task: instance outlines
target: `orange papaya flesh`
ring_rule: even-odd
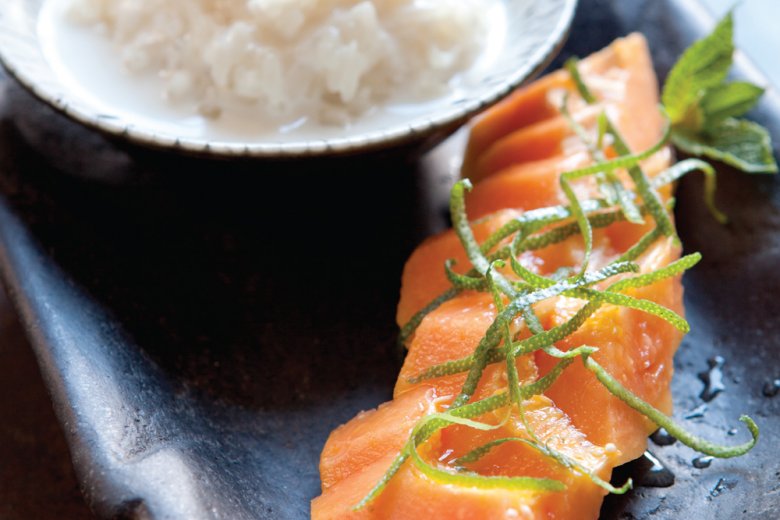
[[[658,110],[657,84],[646,41],[640,34],[633,34],[617,40],[613,44],[581,61],[579,67],[584,80],[600,102],[599,106],[606,110],[621,131],[630,148],[635,151],[643,150],[654,144],[654,139],[663,125],[663,119]],[[493,156],[497,165],[505,165],[490,148],[506,148],[505,141],[513,132],[529,132],[526,128],[559,118],[565,92],[570,97],[570,112],[576,117],[579,110],[585,109],[574,84],[566,72],[557,71],[524,88],[520,89],[478,118],[472,127],[463,165],[463,175],[477,183],[497,171],[478,164],[485,158]]]
[[[409,352],[395,389],[395,399],[378,410],[360,416],[331,435],[322,457],[323,494],[312,502],[312,518],[519,518],[597,518],[604,491],[587,478],[522,443],[502,443],[467,468],[482,475],[554,477],[567,485],[565,492],[486,490],[436,482],[407,461],[380,496],[360,512],[351,509],[378,483],[407,439],[414,423],[433,409],[443,409],[460,390],[466,375],[458,374],[416,383],[411,380],[430,366],[471,355],[497,313],[489,295],[466,291],[427,315],[407,342]],[[576,93],[568,74],[560,71],[527,86],[484,114],[472,127],[463,173],[477,183],[467,198],[467,210],[479,242],[524,211],[567,202],[560,188],[560,173],[592,163],[590,156],[562,123],[560,108],[566,91],[572,116],[594,134],[594,111],[606,110],[633,151],[648,149],[661,137],[663,121],[657,109],[658,93],[646,43],[640,35],[632,35],[580,62],[581,75],[600,101],[595,106],[586,106]],[[613,466],[642,454],[652,425],[609,393],[581,363],[573,363],[544,394],[525,401],[528,421],[542,440],[607,480]],[[670,383],[673,356],[682,335],[668,323],[639,311],[605,305],[576,332],[556,345],[564,351],[585,344],[599,347],[594,358],[615,377],[646,401],[667,412],[671,409]],[[413,254],[404,269],[397,319],[401,325],[430,301],[450,287],[442,266],[449,257],[457,260],[456,272],[466,272],[470,265],[456,235],[450,230],[424,242]],[[455,458],[491,440],[512,436],[529,436],[516,416],[497,429],[486,432],[458,425],[441,429],[419,451],[429,463],[444,467]],[[652,225],[649,218],[645,226],[620,222],[594,232],[592,269],[607,264],[636,242]],[[538,274],[548,274],[563,266],[576,267],[585,254],[582,237],[574,236],[560,243],[523,254],[520,260]],[[679,277],[626,293],[660,303],[682,315],[682,289]],[[567,321],[585,302],[556,296],[534,306],[546,330]],[[669,239],[657,242],[638,260],[644,272],[663,266],[679,257],[679,248]],[[547,373],[557,360],[538,352],[516,360],[521,380],[528,383]],[[506,388],[506,367],[501,362],[486,368],[474,398],[486,397]],[[669,165],[671,153],[665,150],[642,163],[651,176]],[[596,184],[591,179],[575,185],[578,197],[598,196]],[[500,409],[480,419],[496,425],[502,416]],[[671,196],[671,186],[661,189],[662,198]],[[621,179],[628,180],[626,171],[617,171]]]
[[[320,457],[320,470],[322,489],[326,490],[363,467],[383,458],[390,453],[398,453],[402,449],[414,427],[422,417],[436,411],[437,395],[435,389],[429,386],[418,385],[415,389],[391,402],[381,405],[378,409],[361,413],[349,422],[339,427],[331,433]]]
[[[469,467],[483,475],[530,476],[560,480],[567,488],[565,492],[493,489],[488,490],[437,482],[424,474],[409,462],[404,465],[379,496],[363,509],[356,511],[352,508],[369,493],[391,465],[397,453],[390,449],[384,456],[358,467],[323,491],[322,495],[312,502],[312,517],[319,519],[395,519],[420,518],[429,515],[434,518],[497,519],[514,518],[593,518],[597,515],[604,492],[585,475],[572,471],[524,444],[508,443],[496,448]],[[527,420],[542,442],[572,458],[594,473],[608,479],[615,453],[591,444],[546,397],[537,396],[525,402]],[[514,419],[497,430],[484,432],[460,426],[452,426],[444,429],[419,449],[429,464],[444,468],[452,467],[447,463],[456,456],[463,455],[479,443],[511,436],[528,437],[524,426]],[[377,421],[392,420],[392,416],[413,414],[421,406],[408,396],[421,397],[417,393],[410,392],[374,412]],[[492,412],[479,420],[498,422],[504,413],[505,409]],[[406,441],[407,436],[399,435],[393,445]],[[351,445],[346,449],[355,450],[359,448]]]

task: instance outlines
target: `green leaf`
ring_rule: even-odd
[[[681,57],[670,72],[663,90],[662,101],[672,122],[677,124],[684,119],[690,107],[695,104],[707,89],[718,86],[725,80],[732,62],[732,57],[734,49],[733,40],[733,20],[731,12],[718,23],[712,34],[694,43]]]
[[[705,120],[705,130],[716,126],[726,119],[743,115],[753,107],[764,93],[764,88],[746,82],[732,82],[709,89],[702,98],[700,104]]]
[[[749,173],[777,173],[778,167],[773,156],[770,136],[766,130],[758,124],[748,121],[729,118],[712,127],[708,133],[696,134],[683,128],[675,128],[672,135],[672,140],[675,145],[682,150],[693,155],[704,156],[721,161],[734,167]]]

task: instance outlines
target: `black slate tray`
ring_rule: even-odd
[[[0,262],[3,278],[22,316],[65,431],[87,500],[98,516],[141,519],[230,518],[307,518],[310,500],[319,493],[317,458],[329,431],[358,412],[388,399],[401,359],[395,345],[394,313],[402,264],[417,242],[446,225],[446,194],[454,178],[451,157],[462,143],[462,135],[419,160],[385,157],[282,164],[206,161],[114,145],[51,112],[5,77],[0,77]],[[685,340],[676,361],[675,394],[678,418],[700,405],[703,385],[697,376],[716,353],[725,358],[725,392],[712,400],[704,417],[682,421],[696,433],[725,442],[742,442],[746,431],[729,436],[741,412],[753,415],[763,429],[760,444],[749,456],[698,470],[690,465],[695,454],[680,445],[653,449],[677,476],[670,488],[639,487],[627,496],[607,499],[603,518],[776,518],[780,516],[780,462],[775,447],[780,440],[780,400],[762,396],[764,382],[780,377],[777,355],[779,344],[780,182],[776,177],[750,177],[723,169],[719,202],[732,218],[730,226],[720,227],[706,215],[697,178],[681,183],[677,217],[687,249],[703,251],[705,261],[685,277],[687,313],[694,331]],[[648,36],[661,77],[679,52],[712,24],[694,0],[660,1],[582,0],[564,55],[586,55],[629,31],[641,30]],[[771,92],[754,114],[780,143],[780,102]],[[646,466],[641,461],[620,469],[641,479]],[[739,75],[755,74],[743,59]]]

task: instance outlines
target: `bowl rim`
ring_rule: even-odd
[[[206,139],[177,137],[172,134],[155,132],[128,122],[117,116],[105,114],[79,103],[70,103],[67,96],[23,71],[18,65],[17,55],[0,45],[0,63],[10,76],[38,99],[72,120],[92,130],[148,148],[178,151],[182,153],[219,158],[244,158],[279,159],[352,155],[364,152],[376,152],[388,148],[402,147],[438,131],[446,136],[464,124],[475,115],[500,101],[517,88],[530,81],[544,70],[557,55],[567,39],[579,0],[561,0],[563,6],[553,29],[528,59],[509,76],[492,86],[486,96],[456,104],[454,108],[439,110],[412,124],[395,124],[386,129],[363,132],[358,135],[326,139],[311,139],[282,143],[226,141],[211,141]],[[37,44],[39,38],[36,31],[33,38]],[[48,65],[43,55],[41,60]],[[534,0],[541,3],[548,0]]]

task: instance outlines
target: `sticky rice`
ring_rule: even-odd
[[[473,64],[484,45],[487,28],[484,2],[477,0],[72,0],[69,13],[76,22],[95,26],[111,40],[129,74],[156,74],[161,80],[161,94],[172,104],[192,104],[204,116],[216,118],[225,110],[248,106],[259,108],[263,118],[281,125],[303,118],[330,125],[344,125],[383,104],[423,102],[445,94],[454,78]]]

